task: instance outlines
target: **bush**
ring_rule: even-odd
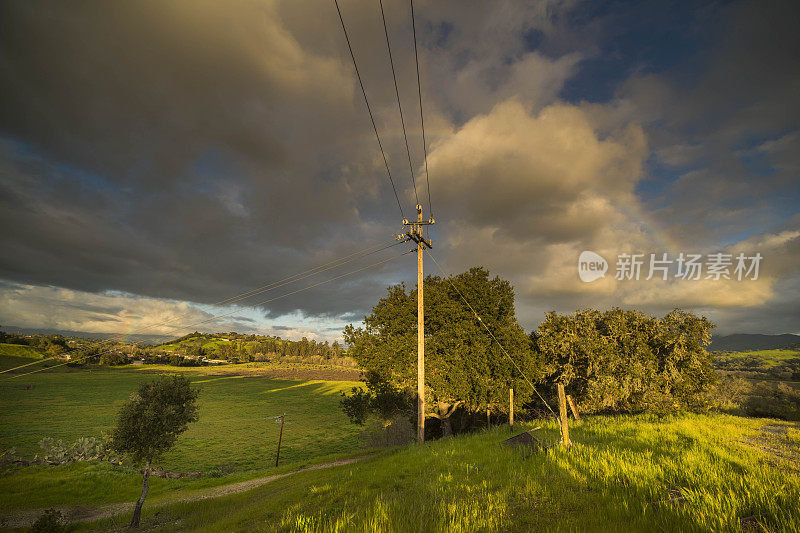
[[[354,424],[363,425],[369,414],[372,395],[359,387],[353,387],[349,396],[345,392],[341,392],[341,396],[340,405],[342,410]]]
[[[415,409],[416,400],[412,391],[399,389],[384,379],[376,372],[368,371],[362,379],[366,384],[368,391],[360,387],[353,387],[349,396],[342,391],[340,405],[343,411],[353,423],[362,425],[371,413],[386,424],[398,417],[403,416],[409,419],[415,419],[416,413]]]
[[[65,531],[67,530],[65,520],[61,512],[52,508],[46,510],[33,524],[31,530],[37,533],[55,533]]]
[[[736,411],[740,410],[743,403],[754,391],[754,387],[752,382],[739,376],[722,375],[718,380],[715,389],[715,394],[718,403],[717,408],[727,411]]]
[[[408,444],[414,441],[416,436],[416,430],[408,418],[401,416],[396,416],[387,423],[375,419],[366,432],[366,441],[369,446],[378,447],[398,446]]]
[[[50,463],[60,464],[75,461],[107,460],[111,460],[110,451],[110,436],[104,435],[99,438],[91,437],[82,437],[70,444],[64,443],[62,439],[57,440],[51,437],[45,437],[40,440],[38,444],[43,451],[41,455],[37,456],[35,460],[40,460]]]
[[[99,359],[99,364],[109,366],[122,365],[127,364],[128,360],[126,355],[121,353],[113,352],[106,352],[101,355]]]
[[[742,405],[744,413],[751,416],[777,418],[785,420],[800,420],[800,391],[784,383],[780,383],[776,386],[768,382],[761,382],[755,385],[753,393],[746,398]]]
[[[716,393],[720,409],[746,416],[776,418],[786,420],[800,420],[800,390],[783,383],[768,382],[766,381],[756,382],[736,376],[722,376],[717,384]]]

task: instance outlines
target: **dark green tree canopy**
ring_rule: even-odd
[[[487,269],[476,267],[464,273],[446,278],[428,275],[424,284],[425,316],[426,400],[447,405],[462,401],[469,409],[478,409],[494,402],[507,402],[509,386],[519,390],[520,401],[532,393],[515,366],[502,352],[460,296],[459,290],[523,372],[532,380],[542,376],[527,336],[516,320],[513,287],[509,282],[498,277],[491,278]],[[402,284],[388,287],[387,295],[374,306],[370,315],[365,318],[365,327],[359,329],[349,324],[345,329],[344,336],[351,356],[365,369],[401,389],[414,387],[416,382],[417,340],[416,288],[409,290]]]
[[[192,388],[188,379],[180,374],[141,383],[137,391],[120,409],[117,425],[113,433],[113,442],[115,450],[129,455],[137,462],[144,460],[150,462],[172,447],[180,434],[186,430],[189,423],[197,420],[197,407],[196,402],[198,391]]]
[[[668,412],[683,409],[706,409],[710,404],[710,386],[715,380],[711,357],[704,347],[709,344],[713,325],[707,319],[681,310],[676,310],[659,319],[639,312],[615,308],[605,312],[588,309],[569,315],[560,315],[552,311],[531,336],[536,349],[547,362],[550,382],[562,382],[586,412],[619,411],[623,412],[646,411]]]

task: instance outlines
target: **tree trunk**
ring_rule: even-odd
[[[453,412],[447,413],[447,409],[449,406],[441,402],[438,403],[439,416],[441,427],[442,437],[447,437],[452,436],[452,428],[450,419],[450,415]]]
[[[143,473],[143,477],[142,492],[140,497],[137,502],[129,527],[134,528],[138,528],[140,523],[141,510],[148,491],[148,483],[151,467],[151,461],[148,460]]]
[[[442,437],[447,437],[452,436],[452,426],[450,418],[457,408],[462,402],[458,401],[453,404],[449,404],[445,402],[437,402],[438,412],[435,416],[440,420],[442,435]]]

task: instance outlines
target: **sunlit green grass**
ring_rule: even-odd
[[[506,428],[409,447],[364,462],[324,471],[304,472],[245,493],[197,503],[182,503],[157,511],[145,508],[144,527],[167,530],[238,531],[248,530],[335,531],[739,531],[741,522],[772,531],[797,531],[800,527],[800,479],[795,471],[746,443],[766,421],[719,415],[685,415],[662,421],[646,417],[593,418],[572,429],[574,447],[529,455],[499,445],[509,434]],[[554,424],[537,432],[547,443],[558,438]],[[107,529],[110,521],[91,526]]]
[[[350,424],[338,408],[339,392],[354,384],[346,382],[276,380],[252,375],[260,366],[181,368],[148,365],[139,367],[74,369],[66,368],[0,381],[0,448],[17,447],[20,454],[31,456],[44,435],[67,440],[95,435],[112,427],[117,409],[140,381],[160,372],[181,371],[200,388],[200,418],[159,465],[174,471],[204,471],[202,479],[152,480],[143,526],[163,530],[418,531],[517,531],[546,530],[717,531],[738,530],[741,519],[779,532],[800,530],[800,482],[796,460],[794,466],[785,457],[799,457],[800,429],[787,423],[722,415],[681,415],[661,420],[647,416],[593,417],[572,428],[573,448],[526,455],[498,444],[510,434],[505,426],[487,432],[389,450],[376,458],[334,469],[299,473],[244,493],[193,503],[160,504],[185,498],[203,488],[281,472],[308,463],[362,453],[360,429]],[[131,466],[102,463],[75,463],[62,466],[11,466],[0,470],[0,515],[22,509],[64,505],[92,506],[137,499],[141,477]],[[279,427],[271,416],[287,413],[280,469],[274,470],[274,453]],[[764,439],[795,452],[775,457],[758,448]],[[552,422],[535,433],[547,444],[559,439]],[[80,527],[107,529],[126,522],[122,515],[114,520]],[[788,428],[780,433],[760,431],[764,424]]]
[[[25,345],[21,345],[4,343],[0,343],[0,356],[7,356],[19,358],[25,358],[40,359],[44,357],[40,352],[29,346]]]
[[[166,491],[225,483],[273,472],[279,426],[273,416],[287,413],[281,452],[281,465],[297,465],[331,456],[352,455],[361,451],[360,430],[348,422],[338,407],[339,392],[353,386],[350,382],[276,380],[262,377],[208,375],[205,368],[185,373],[201,391],[199,418],[180,438],[177,446],[157,464],[170,471],[203,471],[201,480],[154,480],[151,495],[156,496]],[[118,409],[140,382],[155,375],[150,367],[121,369],[99,369],[46,372],[10,379],[4,374],[0,385],[0,450],[16,447],[18,455],[29,458],[39,451],[38,442],[46,436],[71,442],[80,437],[97,436],[113,427]],[[134,469],[118,465],[82,463],[55,467],[34,466],[26,467],[12,466],[0,471],[0,510],[60,504],[92,504],[135,499],[141,479]]]
[[[761,360],[763,368],[771,368],[779,365],[785,361],[800,357],[800,350],[776,349],[771,350],[765,350],[738,352],[734,352],[715,354],[715,358],[724,361],[734,361],[747,358],[755,358]]]

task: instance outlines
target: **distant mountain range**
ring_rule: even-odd
[[[709,350],[714,351],[743,351],[773,349],[786,348],[793,345],[800,346],[800,335],[790,334],[771,335],[759,334],[732,334],[725,336],[713,336]]]
[[[118,338],[120,334],[112,333],[100,333],[76,331],[51,329],[22,328],[14,326],[2,326],[0,329],[8,333],[14,333],[24,335],[45,334],[43,335],[57,334],[67,337],[97,338],[102,339]],[[176,335],[158,335],[136,334],[127,334],[121,340],[128,342],[150,344],[160,344],[175,339]]]

